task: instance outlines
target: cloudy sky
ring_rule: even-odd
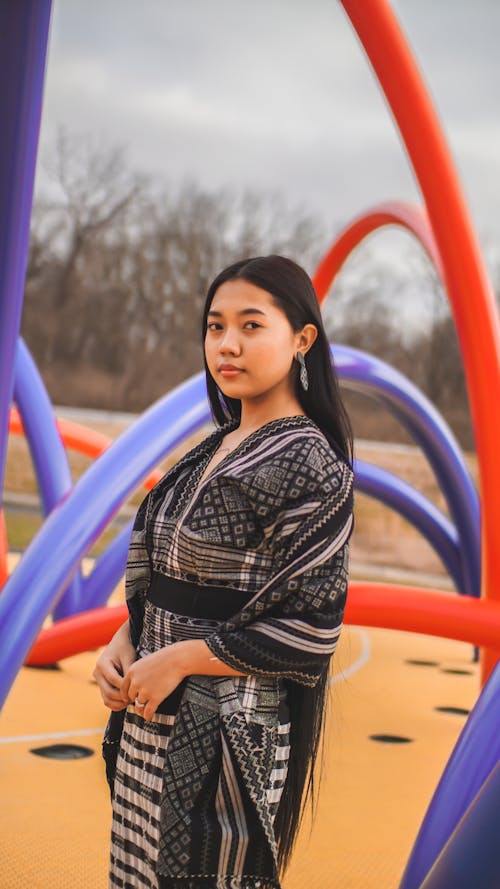
[[[99,0],[54,0],[41,138],[41,156],[49,152],[57,127],[62,124],[71,132],[93,135],[105,145],[124,145],[130,166],[176,184],[189,177],[207,188],[253,186],[281,191],[291,203],[317,213],[334,228],[381,199],[420,199],[394,124],[360,46],[339,0]],[[476,227],[482,239],[500,241],[500,0],[393,0],[393,4],[410,40],[438,108],[462,181]],[[36,184],[44,184],[40,167]]]

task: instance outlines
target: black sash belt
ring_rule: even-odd
[[[150,586],[146,597],[154,604],[171,612],[187,616],[218,620],[225,620],[239,611],[252,597],[251,593],[233,588],[210,586],[202,586],[189,581],[182,581],[153,571]]]
[[[209,586],[202,586],[190,581],[181,581],[153,571],[147,598],[154,604],[171,612],[187,616],[218,620],[227,619],[240,610],[253,596],[249,593],[233,588]],[[188,677],[185,677],[177,687],[157,708],[157,713],[168,714],[176,714]],[[281,698],[279,706],[279,722],[287,722],[291,715],[285,698]]]

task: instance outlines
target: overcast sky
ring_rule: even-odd
[[[42,156],[50,147],[56,128],[62,124],[71,132],[92,133],[106,145],[125,145],[129,166],[177,183],[189,177],[210,189],[225,185],[280,190],[291,203],[321,214],[328,225],[337,226],[377,201],[389,199],[419,200],[419,194],[393,121],[356,36],[338,0],[101,0],[54,0],[40,147]],[[430,87],[454,155],[477,230],[483,239],[500,241],[500,0],[394,0],[394,5]],[[44,179],[38,171],[38,187]]]

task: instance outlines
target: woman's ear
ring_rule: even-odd
[[[307,323],[304,327],[296,336],[296,349],[302,351],[305,355],[316,339],[318,334],[317,327],[311,323]]]

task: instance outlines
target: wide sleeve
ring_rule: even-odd
[[[294,496],[288,495],[266,529],[267,543],[272,559],[273,570],[267,583],[244,609],[204,640],[215,656],[235,669],[252,674],[280,676],[307,686],[314,686],[327,666],[336,648],[341,631],[348,587],[348,543],[353,527],[353,472],[349,465],[336,459],[328,467],[328,474],[314,472],[314,465],[308,466],[307,483],[298,497],[295,485]]]
[[[137,646],[141,635],[144,610],[144,602],[147,590],[151,581],[151,573],[150,560],[146,542],[147,522],[148,511],[151,495],[151,490],[140,505],[133,524],[127,558],[125,574],[125,585],[126,601],[129,613],[129,634],[133,645]]]

